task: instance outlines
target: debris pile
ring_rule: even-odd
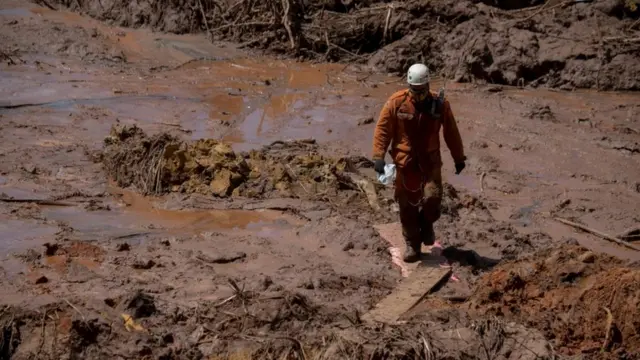
[[[533,1],[482,1],[416,0],[399,2],[302,0],[230,1],[222,5],[212,0],[196,0],[169,3],[160,10],[154,6],[131,6],[125,0],[110,0],[108,6],[96,0],[77,1],[57,0],[61,4],[99,19],[112,21],[118,25],[135,27],[150,25],[158,30],[179,33],[204,31],[218,40],[231,40],[250,47],[306,59],[367,63],[381,71],[403,73],[412,62],[425,61],[432,70],[456,81],[519,85],[545,85],[550,87],[640,90],[639,38],[636,32],[640,11],[633,0],[610,0],[598,2],[566,1],[556,4]]]
[[[370,161],[363,158],[328,158],[319,153],[314,140],[307,140],[286,142],[278,141],[261,149],[236,154],[227,144],[211,139],[202,139],[190,144],[165,133],[148,136],[137,126],[114,126],[106,139],[103,160],[106,171],[121,187],[135,186],[143,194],[157,194],[169,192],[199,193],[223,198],[232,197],[264,198],[283,197],[336,201],[338,193],[344,194],[341,198],[348,199],[350,194],[367,201],[376,195],[374,185],[357,174],[358,168],[371,166]]]

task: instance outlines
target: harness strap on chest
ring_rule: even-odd
[[[443,113],[442,111],[444,103],[444,90],[445,89],[441,88],[437,97],[431,99],[430,110],[429,112],[430,116],[439,120],[442,121]],[[407,99],[409,95],[409,91],[406,91],[402,99],[399,104],[395,107],[394,111],[394,115],[397,117],[398,112],[400,108],[404,103]]]

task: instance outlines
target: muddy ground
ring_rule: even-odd
[[[578,88],[593,88],[607,90],[640,90],[640,52],[639,23],[640,11],[636,0],[577,1],[533,1],[529,0],[489,1],[385,1],[292,0],[276,1],[225,1],[195,0],[180,2],[134,2],[118,0],[59,0],[46,3],[52,8],[62,6],[120,26],[143,27],[177,33],[206,32],[215,39],[233,40],[245,47],[256,48],[303,59],[354,62],[370,65],[380,71],[403,74],[411,62],[423,61],[440,76],[457,81],[569,89]]]
[[[468,168],[457,177],[444,149],[445,199],[436,232],[445,249],[432,266],[450,265],[454,275],[395,325],[364,324],[360,317],[394,289],[403,276],[391,260],[388,240],[374,226],[398,221],[390,190],[376,183],[369,159],[374,118],[388,95],[403,86],[400,78],[369,71],[360,64],[304,63],[261,56],[230,43],[214,42],[201,35],[178,35],[112,26],[71,12],[56,11],[18,0],[0,4],[0,41],[4,57],[0,74],[0,297],[0,359],[218,359],[313,359],[534,359],[545,358],[636,359],[640,357],[638,310],[639,253],[553,220],[560,216],[614,236],[640,224],[639,96],[633,93],[535,90],[492,85],[448,84],[448,92],[469,156]],[[150,24],[167,31],[192,32],[203,26],[193,14],[193,29],[163,28],[160,21],[184,21],[168,8],[155,20],[139,15],[129,26]],[[343,10],[326,6],[327,16],[351,16],[364,12],[349,5]],[[573,4],[568,11],[601,11],[599,3]],[[630,64],[609,73],[612,84],[621,82],[611,74],[636,71]],[[459,18],[460,25],[470,26],[476,18]],[[620,15],[615,24],[630,26],[629,20]],[[497,22],[507,11],[493,10]]]

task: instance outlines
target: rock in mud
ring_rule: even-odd
[[[556,118],[551,108],[547,105],[539,105],[533,107],[530,111],[524,114],[527,117],[531,119],[538,119],[552,122],[556,122]]]
[[[155,304],[153,297],[140,291],[138,291],[133,295],[125,302],[127,310],[133,310],[133,317],[137,319],[137,318],[141,318],[148,317],[156,313],[157,310]]]
[[[71,358],[87,358],[90,351],[90,347],[98,343],[99,339],[99,335],[109,330],[110,327],[102,322],[98,319],[91,319],[89,320],[73,320],[71,326],[69,343],[70,341],[70,346]]]
[[[100,201],[94,199],[90,199],[86,205],[84,207],[85,210],[90,211],[110,211],[111,209],[109,205],[106,205]]]
[[[58,250],[59,249],[59,245],[56,243],[46,243],[44,244],[45,248],[45,255],[48,256],[54,256]]]
[[[342,250],[344,251],[348,251],[354,249],[354,243],[351,241],[349,241],[343,246]]]
[[[593,263],[595,260],[595,255],[593,252],[589,251],[588,251],[584,253],[577,259],[584,263]]]
[[[361,118],[358,122],[358,125],[363,126],[361,125],[366,125],[374,123],[374,121],[375,121],[373,117],[367,117],[362,119]]]
[[[155,261],[151,260],[152,259],[143,260],[137,259],[139,260],[135,260],[131,266],[135,269],[139,269],[146,270],[150,269],[157,265]]]

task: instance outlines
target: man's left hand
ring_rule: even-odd
[[[455,166],[456,171],[456,175],[461,173],[464,168],[466,167],[466,163],[464,161],[462,162],[456,163]]]

